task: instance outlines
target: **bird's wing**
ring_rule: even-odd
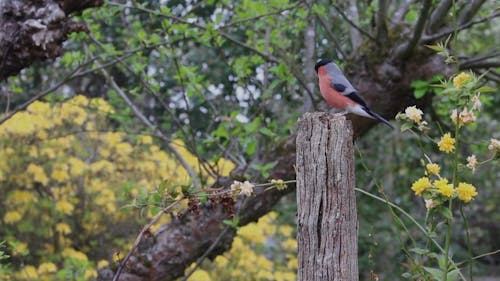
[[[347,79],[344,78],[344,82],[342,84],[338,78],[336,81],[331,81],[330,85],[334,90],[347,97],[357,103],[365,107],[367,106],[365,101],[360,95],[358,91],[349,83]],[[347,86],[346,84],[343,84],[347,82]]]
[[[364,107],[367,108],[367,105],[364,99],[360,96],[358,92],[357,93],[356,91],[346,95],[345,96]]]

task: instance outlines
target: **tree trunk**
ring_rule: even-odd
[[[306,113],[299,121],[299,126],[297,140],[297,157],[296,166],[297,172],[298,242],[298,281],[304,281],[345,280],[354,281],[358,280],[357,245],[357,232],[358,228],[354,188],[353,131],[351,123],[342,116],[323,113]]]
[[[103,4],[103,0],[82,0],[78,1],[48,0],[37,1],[33,0],[10,0],[8,1],[0,1],[0,81],[1,81],[12,75],[16,75],[20,70],[36,61],[55,58],[63,54],[63,49],[62,45],[69,34],[75,32],[86,31],[87,27],[82,23],[71,21],[70,13],[80,12],[87,8],[99,6]]]

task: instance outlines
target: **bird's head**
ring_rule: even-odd
[[[325,59],[320,59],[315,65],[315,69],[318,74],[318,71],[319,67],[326,65],[333,62],[331,61],[333,60]]]

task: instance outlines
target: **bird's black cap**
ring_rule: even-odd
[[[332,62],[332,60],[325,59],[321,59],[316,63],[315,68],[316,72],[318,72],[318,68]]]

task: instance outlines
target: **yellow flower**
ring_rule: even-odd
[[[38,268],[38,273],[42,275],[43,274],[49,273],[53,273],[57,271],[57,267],[54,263],[50,262],[47,262],[40,264]]]
[[[70,203],[67,201],[63,201],[61,200],[56,202],[56,207],[55,205],[56,210],[68,215],[71,215],[74,209],[74,206]]]
[[[411,120],[412,120],[417,123],[421,123],[419,122],[421,121],[423,112],[415,106],[410,106],[405,109],[405,115]]]
[[[472,77],[468,74],[464,72],[461,72],[461,73],[454,77],[453,80],[453,85],[457,88],[461,88],[465,86],[470,80],[471,82]]]
[[[144,135],[139,138],[139,142],[143,144],[152,144],[153,142],[153,141],[152,137],[148,135]]]
[[[453,186],[452,184],[448,184],[448,180],[444,178],[442,179],[441,179],[434,181],[434,185],[438,190],[440,193],[441,194],[449,198],[453,196],[454,192]]]
[[[65,248],[62,252],[61,254],[63,257],[70,258],[81,261],[87,261],[88,259],[86,255],[82,252],[75,250],[71,248]]]
[[[33,280],[37,280],[38,278],[38,274],[36,268],[33,266],[29,265],[24,267],[20,270],[20,275],[21,279]]]
[[[440,151],[446,152],[449,153],[454,151],[455,149],[455,139],[451,137],[451,133],[447,133],[443,135],[438,143],[437,142]]]
[[[25,255],[29,254],[28,244],[27,243],[19,242],[14,242],[16,243],[12,243],[13,247],[13,255],[17,256],[20,255]]]
[[[60,233],[65,235],[71,233],[71,228],[68,224],[64,223],[57,223],[55,229],[56,227],[56,231]]]
[[[91,269],[87,268],[89,269],[85,269],[84,274],[84,279],[87,280],[94,280],[98,275],[96,270],[95,269]]]
[[[42,167],[31,163],[27,168],[26,172],[32,176],[33,176],[34,181],[37,182],[41,183],[43,185],[47,185],[49,181],[49,180],[44,171]]]
[[[3,219],[5,223],[10,224],[15,223],[21,220],[22,218],[22,214],[16,211],[10,211],[6,213],[5,214]]]
[[[105,268],[109,266],[109,262],[106,260],[100,260],[97,264],[97,268],[100,269]]]
[[[471,184],[461,182],[458,184],[457,191],[459,199],[465,202],[466,203],[470,202],[474,197],[478,194],[475,187]]]
[[[428,173],[435,175],[439,175],[441,167],[437,164],[433,163],[430,163],[426,165],[426,169]]]
[[[423,191],[427,190],[428,189],[432,186],[430,181],[429,178],[425,177],[422,177],[413,183],[411,188],[415,193],[417,195],[421,195]]]
[[[212,281],[212,280],[208,272],[202,269],[198,269],[189,277],[188,281]]]
[[[297,241],[294,239],[288,238],[290,239],[286,239],[283,243],[284,250],[285,249],[289,250],[293,250],[297,249]]]
[[[52,178],[59,182],[63,182],[70,179],[70,177],[67,171],[67,165],[63,164],[57,164],[55,165],[54,166],[51,175]]]
[[[70,172],[71,176],[75,177],[81,175],[85,170],[87,166],[86,163],[79,159],[80,158],[71,157],[68,161],[71,166],[70,167]]]
[[[27,205],[33,202],[37,202],[37,199],[32,193],[28,191],[15,190],[9,193],[7,202],[10,204]]]
[[[124,155],[128,155],[132,153],[133,152],[133,148],[132,147],[129,143],[123,142],[116,145],[116,150],[119,154]]]

